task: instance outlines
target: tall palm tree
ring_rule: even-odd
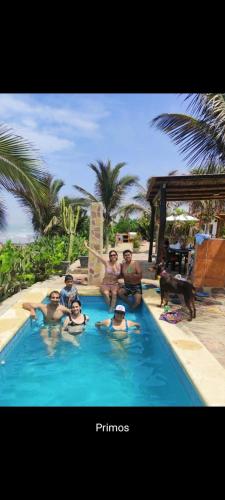
[[[19,201],[23,207],[27,210],[28,214],[32,216],[32,222],[34,230],[37,234],[43,235],[46,227],[49,224],[53,217],[58,217],[60,213],[59,192],[64,185],[64,181],[60,179],[56,179],[54,180],[52,175],[48,173],[44,173],[44,182],[46,187],[45,196],[42,198],[37,197],[34,193],[22,186],[19,188],[11,190],[15,196]],[[54,233],[59,232],[59,228],[52,227],[51,232]]]
[[[179,146],[179,151],[185,155],[184,158],[188,165],[192,166],[197,163],[201,166],[207,166],[208,164],[225,165],[225,94],[205,93],[207,94],[190,94],[184,99],[189,101],[188,109],[194,114],[189,115],[183,114],[171,114],[166,113],[159,115],[152,120],[151,124],[169,135],[174,143]]]
[[[150,206],[148,201],[147,200],[147,194],[148,186],[147,184],[147,188],[146,188],[139,183],[136,183],[138,190],[137,194],[133,197],[134,203],[130,203],[121,207],[120,212],[123,213],[124,217],[128,217],[134,213],[138,213],[141,215],[145,214],[150,216],[151,212]]]
[[[200,222],[206,224],[206,231],[208,231],[208,227],[211,222],[215,217],[217,215],[225,210],[225,200],[218,200],[197,200],[189,203],[190,210],[196,217],[200,219]],[[198,175],[213,174],[215,175],[225,173],[225,166],[220,165],[216,166],[216,165],[210,164],[205,167],[195,167],[189,172],[193,175]]]
[[[131,203],[121,207],[120,212],[126,217],[136,212],[146,216],[149,217],[151,216],[151,210],[149,202],[147,200],[147,195],[148,189],[151,179],[150,177],[147,182],[147,184],[146,188],[141,185],[140,183],[136,183],[136,184],[139,189],[139,190],[135,196],[133,196],[133,199],[135,203]],[[167,208],[174,208],[180,205],[180,201],[179,203],[174,203],[168,202],[167,204]],[[168,176],[173,176],[177,175],[178,171],[177,170],[173,170],[168,173]]]
[[[20,137],[13,134],[11,130],[0,124],[0,186],[7,190],[9,192],[15,193],[16,190],[25,189],[35,196],[43,197],[45,192],[45,185],[43,173],[39,160],[32,156],[37,156],[32,146]],[[3,203],[1,201],[0,206],[0,228],[4,228],[6,224],[6,211]]]
[[[108,249],[109,233],[110,227],[118,212],[119,207],[129,187],[135,186],[139,178],[136,176],[127,175],[119,178],[120,171],[126,164],[123,162],[118,164],[113,168],[109,160],[106,164],[101,161],[96,161],[97,165],[93,164],[94,163],[89,164],[89,168],[94,171],[96,175],[95,188],[95,196],[78,185],[74,185],[75,189],[82,193],[83,198],[80,198],[80,204],[85,203],[89,205],[93,202],[103,202],[104,232],[104,239],[106,250]]]

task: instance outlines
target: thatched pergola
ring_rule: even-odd
[[[166,221],[166,201],[180,201],[211,200],[225,200],[225,174],[219,174],[217,175],[193,175],[152,177],[150,180],[146,199],[151,205],[150,241],[149,254],[149,262],[152,262],[152,253],[154,232],[155,220],[155,210],[156,204],[159,200],[160,206],[160,222],[158,240],[158,244],[157,263],[164,243],[164,237]]]

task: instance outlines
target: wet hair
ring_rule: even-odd
[[[112,253],[115,253],[118,259],[118,254],[115,250],[111,250],[109,253],[109,258],[110,258]]]
[[[74,300],[71,305],[71,309],[72,307],[75,303],[78,303],[80,307],[80,313],[81,311],[81,303],[79,299],[75,300]]]
[[[73,276],[69,274],[67,275],[65,275],[65,281],[64,279],[65,282],[69,280],[73,280]]]
[[[123,251],[123,255],[124,257],[126,253],[130,253],[132,256],[132,251],[128,249]]]
[[[60,296],[60,292],[56,290],[52,291],[49,295],[50,300],[52,295],[53,294],[58,294],[59,298]]]

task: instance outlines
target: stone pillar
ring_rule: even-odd
[[[103,251],[103,206],[101,202],[91,203],[90,223],[89,240],[89,246],[101,255]],[[88,285],[94,285],[98,286],[101,284],[105,269],[103,264],[89,251],[88,268]]]

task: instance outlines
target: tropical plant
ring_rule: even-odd
[[[150,178],[147,183],[147,188],[143,187],[140,183],[136,183],[137,186],[139,190],[135,196],[133,196],[134,203],[132,203],[128,204],[121,208],[122,213],[123,213],[125,218],[135,213],[144,214],[149,215],[150,218],[151,211],[149,203],[147,200],[147,195],[148,187],[150,180]]]
[[[89,236],[90,220],[90,218],[87,213],[86,205],[85,203],[82,207],[79,203],[79,198],[72,198],[65,196],[64,197],[64,198],[66,206],[72,205],[70,206],[74,209],[76,209],[78,205],[80,206],[79,221],[78,219],[77,230],[77,234],[78,232],[80,236],[82,236],[87,240]]]
[[[39,238],[34,242],[24,246],[20,245],[16,245],[9,241],[0,248],[0,300],[17,292],[21,289],[29,286],[38,281],[42,281],[55,274],[61,273],[61,262],[67,258],[69,246],[69,234],[61,236],[58,235],[49,237],[47,236]],[[86,250],[84,246],[85,238],[76,235],[73,240],[71,259],[76,260],[81,255],[85,255]]]
[[[34,230],[38,235],[43,235],[46,227],[49,224],[53,217],[59,217],[60,211],[59,192],[64,185],[64,181],[60,179],[53,179],[53,176],[48,173],[44,174],[44,180],[46,188],[45,196],[41,198],[35,195],[29,190],[22,186],[19,188],[11,190],[21,204],[27,211],[32,217],[32,222]],[[51,233],[52,235],[60,233],[60,228],[55,226],[51,227]]]
[[[132,219],[123,217],[120,217],[119,221],[114,225],[114,228],[115,232],[120,233],[132,232],[136,232],[138,227],[138,222],[136,219]]]
[[[160,114],[152,120],[151,125],[155,126],[160,130],[168,134],[174,143],[179,146],[179,151],[184,155],[184,159],[189,166],[193,166],[197,163],[200,166],[215,165],[225,165],[225,94],[208,93],[204,94],[188,94],[185,100],[189,100],[189,104],[188,108],[194,115],[168,113]]]
[[[225,200],[219,200],[213,199],[215,200],[196,200],[189,203],[189,209],[191,213],[197,217],[200,221],[200,225],[206,224],[206,233],[209,229],[209,225],[214,219],[217,214],[218,215],[225,210]],[[191,175],[201,175],[212,174],[216,175],[218,174],[225,173],[225,165],[223,166],[220,165],[218,166],[210,164],[205,167],[198,167],[191,169]]]
[[[74,185],[75,189],[84,195],[79,199],[81,204],[85,204],[89,207],[92,202],[103,202],[104,232],[104,240],[106,251],[108,250],[110,227],[113,221],[116,217],[121,203],[129,187],[135,186],[139,178],[136,176],[127,175],[119,178],[120,171],[125,165],[125,163],[119,163],[113,168],[109,160],[106,164],[101,161],[97,161],[97,165],[92,163],[88,166],[96,173],[95,190],[95,196],[78,185]]]
[[[75,214],[71,206],[72,205],[66,206],[64,198],[60,202],[60,214],[58,217],[54,216],[44,231],[45,234],[49,233],[55,225],[61,227],[64,232],[69,235],[69,243],[67,259],[69,262],[71,258],[74,238],[76,231],[79,218],[80,208],[78,205],[76,209],[76,213]]]
[[[34,157],[37,155],[32,146],[20,137],[13,134],[11,130],[0,124],[0,185],[6,190],[15,194],[16,190],[25,189],[35,197],[42,198],[45,194],[45,183],[44,176],[40,161]],[[0,227],[4,228],[6,224],[6,212],[4,204],[0,202]]]

